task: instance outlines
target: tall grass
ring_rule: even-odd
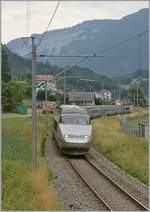
[[[33,171],[31,165],[31,145],[32,141],[31,128],[31,120],[24,117],[10,116],[8,114],[3,116],[2,123],[2,209],[5,210],[59,210],[63,209],[62,205],[58,201],[53,189],[52,180],[52,174],[49,175],[48,167],[45,160],[41,154],[41,148],[44,137],[48,129],[46,128],[45,121],[43,116],[38,116],[38,133],[37,137],[38,141],[37,143],[38,159],[38,165],[37,169]],[[49,127],[53,127],[52,119],[50,116],[49,121]]]
[[[133,127],[138,126],[139,122],[144,121],[144,120],[148,121],[148,113],[144,113],[146,114],[142,114],[133,116],[130,117],[130,115],[127,119],[128,125],[129,126]]]
[[[123,132],[121,129],[120,125],[120,121],[118,117],[104,117],[106,118],[102,118],[96,119],[92,121],[93,125],[93,146],[100,152],[107,157],[112,161],[131,175],[135,177],[141,181],[146,184],[148,184],[148,144],[144,139],[131,137]]]

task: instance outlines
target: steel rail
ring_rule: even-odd
[[[81,174],[76,167],[72,164],[71,159],[68,159],[68,163],[69,162],[71,166],[80,177],[84,182],[86,184],[86,186],[87,184],[90,189],[94,194],[104,205],[107,209],[109,211],[113,211],[106,202],[97,192],[88,182]]]
[[[123,188],[117,183],[113,180],[99,168],[94,164],[85,156],[84,157],[86,161],[88,161],[89,164],[97,170],[97,172],[98,172],[105,177],[105,179],[109,180],[113,185],[114,185],[121,191],[129,197],[131,197],[129,198],[133,200],[131,201],[133,201],[141,207],[141,209],[144,209],[144,211],[149,211],[149,209],[140,202],[127,191]]]

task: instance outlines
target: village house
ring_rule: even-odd
[[[112,94],[109,90],[103,89],[99,92],[95,92],[95,98],[97,99],[108,100],[112,100]]]
[[[96,105],[95,104],[95,97],[94,92],[70,92],[69,95],[69,103],[73,105],[86,106]]]

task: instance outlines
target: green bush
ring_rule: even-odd
[[[13,112],[17,109],[16,108],[17,105],[22,103],[24,98],[24,90],[21,84],[17,83],[14,81],[10,81],[8,82],[2,82],[2,105],[3,111],[8,112]]]

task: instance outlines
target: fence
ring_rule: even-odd
[[[139,125],[139,137],[143,137],[147,139],[149,138],[149,124],[146,122],[140,122]]]
[[[121,123],[121,126],[124,132],[132,136],[136,137],[140,137],[139,134],[139,128],[137,127],[129,127],[127,123],[123,123],[122,125]]]
[[[125,116],[122,116],[121,121],[121,127],[124,132],[131,136],[138,137],[142,137],[146,139],[147,141],[149,137],[149,125],[148,123],[143,121],[143,122],[138,123],[138,126],[134,127],[129,126]]]

